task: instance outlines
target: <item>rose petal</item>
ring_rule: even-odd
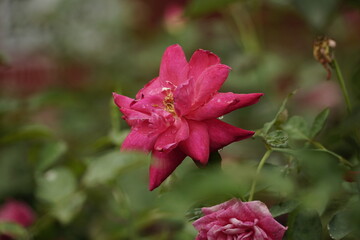
[[[135,100],[134,99],[127,97],[123,95],[118,94],[114,92],[113,95],[114,101],[116,105],[120,108],[129,108],[131,103]]]
[[[206,124],[201,122],[195,121],[188,121],[189,129],[189,136],[187,139],[180,143],[180,147],[182,151],[192,158],[195,161],[199,161],[202,165],[206,165],[208,161],[209,157],[209,149],[210,151],[209,142],[209,136],[207,126]]]
[[[195,120],[200,121],[204,120],[217,118],[235,110],[244,107],[257,103],[262,95],[262,93],[240,94],[235,94],[230,92],[228,93],[218,93],[208,102],[202,106],[188,114],[186,118]]]
[[[160,68],[159,79],[163,87],[174,87],[179,85],[187,81],[188,77],[189,66],[186,59],[185,55],[180,45],[176,44],[175,45],[169,46],[164,53],[162,59]]]
[[[246,205],[247,209],[261,218],[266,217],[272,216],[269,210],[265,204],[260,201],[253,201],[249,202],[246,202]]]
[[[141,99],[148,96],[152,96],[157,95],[160,93],[161,93],[163,87],[162,86],[160,81],[158,77],[157,77],[153,79],[142,88],[136,95],[136,99]]]
[[[146,122],[144,121],[148,122],[150,115],[137,111],[132,109],[124,108],[120,108],[120,110],[123,114],[123,116],[122,118],[131,126],[147,126],[143,124]]]
[[[191,58],[189,62],[189,68],[190,66],[189,73],[189,77],[193,77],[196,79],[200,76],[203,71],[210,66],[221,63],[219,57],[212,53],[212,52],[205,50],[200,49],[196,51],[195,51]]]
[[[207,68],[195,81],[195,98],[193,102],[192,111],[209,101],[214,94],[219,90],[224,82],[228,76],[231,67],[221,64],[217,64]]]
[[[175,122],[175,119],[173,115],[172,114],[162,110],[158,109],[154,109],[149,120],[149,127],[155,130],[155,131],[162,132],[164,131]]]
[[[149,186],[149,190],[151,191],[160,185],[176,168],[183,160],[186,156],[179,148],[175,148],[175,149],[169,152],[165,152],[153,151],[153,160],[149,171],[150,179]]]
[[[214,214],[214,217],[210,216],[202,217],[198,219],[193,222],[193,226],[199,231],[203,230],[207,230],[207,231],[213,226],[217,224],[217,220]]]
[[[183,119],[177,119],[172,126],[171,126],[164,132],[160,135],[155,143],[154,149],[161,152],[163,151],[168,152],[177,147],[178,144],[182,141],[188,138],[189,134],[189,127],[187,121]]]
[[[121,150],[138,150],[142,151],[149,152],[152,150],[157,137],[158,137],[158,134],[154,133],[150,134],[145,132],[134,129],[132,129],[129,134],[125,139],[123,143],[122,142]]]
[[[261,228],[257,226],[256,225],[253,229],[254,233],[253,235],[253,239],[269,239],[269,238],[265,231]],[[270,239],[272,239],[271,237]]]
[[[233,205],[237,203],[238,200],[235,198],[234,198],[230,200],[220,204],[209,207],[204,207],[201,209],[203,214],[205,215],[209,215],[210,214],[218,211],[222,209],[226,209]]]
[[[195,83],[194,78],[190,78],[187,82],[182,84],[178,86],[174,92],[174,104],[177,115],[181,117],[182,116],[186,115],[187,113],[191,111],[191,107],[193,103],[195,94]]]
[[[242,129],[231,125],[217,119],[211,119],[213,120],[209,120],[203,121],[207,124],[210,138],[210,145],[211,151],[220,149],[229,144],[233,142],[245,139],[251,137],[255,132]]]
[[[163,96],[161,95],[155,95],[153,96],[148,96],[138,100],[134,101],[130,104],[131,109],[141,112],[151,114],[151,112],[155,109],[162,109],[164,108],[163,103]]]

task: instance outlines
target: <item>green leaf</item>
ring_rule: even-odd
[[[67,150],[67,146],[65,142],[61,141],[58,141],[54,142],[50,142],[46,143],[44,147],[41,150],[37,164],[36,169],[37,167],[37,171],[43,171],[45,170],[57,161]]]
[[[310,130],[309,137],[312,138],[316,137],[321,130],[322,130],[329,115],[330,110],[327,108],[325,109],[317,115],[312,125]]]
[[[15,132],[0,138],[0,144],[10,143],[12,142],[31,139],[47,138],[53,135],[49,128],[46,127],[42,125],[29,125],[21,128]]]
[[[328,184],[321,182],[316,181],[317,179],[313,181],[312,180],[313,185],[300,194],[299,199],[306,208],[315,210],[321,215],[323,214],[329,204],[329,199],[330,201],[332,191],[333,191],[338,188],[338,185],[334,184],[333,188],[330,184]],[[309,173],[304,171],[306,173],[305,174]],[[321,174],[320,172],[319,175]]]
[[[202,217],[203,215],[201,208],[193,208],[189,209],[186,213],[186,218],[189,222],[194,221]]]
[[[281,116],[285,109],[286,105],[288,101],[296,92],[296,90],[288,94],[288,95],[283,101],[275,117],[272,121],[265,123],[263,128],[261,132],[261,135],[266,136],[269,131],[278,120],[279,117],[283,117]]]
[[[265,137],[266,142],[272,147],[280,148],[284,148],[287,147],[288,143],[288,134],[284,131],[280,130],[276,130],[271,132]]]
[[[4,234],[9,235],[16,239],[24,239],[28,237],[28,233],[26,229],[20,225],[15,223],[9,222],[0,222],[0,235]]]
[[[352,230],[352,226],[349,220],[349,212],[345,210],[337,212],[334,216],[333,216],[328,225],[329,234],[332,239],[339,240],[343,238],[349,234]]]
[[[284,214],[289,213],[296,209],[299,205],[299,202],[294,200],[288,200],[290,201],[283,202],[277,205],[271,207],[270,211],[273,217],[276,217]]]
[[[284,130],[289,134],[290,138],[301,140],[309,140],[309,128],[307,123],[304,118],[303,118],[300,116],[294,116],[289,119],[289,120],[284,126]]]
[[[290,216],[288,225],[289,229],[286,233],[286,239],[297,240],[322,240],[322,224],[319,216],[317,212],[315,211],[300,210],[295,212]]]
[[[86,199],[86,194],[83,192],[75,192],[64,199],[58,203],[56,205],[52,211],[52,215],[60,221],[61,223],[66,224],[70,223],[73,218],[78,214],[82,207]]]
[[[64,167],[60,167],[58,168],[52,169],[43,174],[37,178],[38,189],[37,190],[37,197],[43,200],[53,203],[60,201],[74,192],[76,188],[76,181],[75,177],[72,172],[68,169]]]
[[[142,166],[147,163],[145,155],[137,153],[126,153],[118,151],[114,151],[106,154],[102,156],[89,161],[88,168],[83,180],[86,186],[93,186],[99,184],[103,184],[113,179],[118,175],[120,171],[133,167],[138,166]]]
[[[191,16],[200,16],[206,14],[208,14],[221,9],[229,4],[240,0],[194,0],[189,3],[189,4],[185,12],[186,15]]]

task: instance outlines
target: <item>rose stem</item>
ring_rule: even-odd
[[[348,93],[343,76],[339,66],[335,58],[333,60],[333,65],[338,79],[342,90],[342,92],[346,102],[348,114],[352,112],[352,109]]]
[[[248,201],[252,201],[253,199],[254,194],[258,177],[260,173],[262,168],[266,161],[269,157],[272,151],[272,149],[268,149],[265,153],[261,160],[260,161],[256,171],[255,177],[252,183],[251,187]]]

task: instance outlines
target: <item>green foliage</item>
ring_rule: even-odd
[[[52,215],[56,218],[63,224],[69,224],[77,214],[78,214],[82,207],[86,199],[86,194],[83,192],[79,191],[71,194],[54,204],[53,208],[51,211]]]
[[[104,184],[114,179],[123,171],[127,169],[136,167],[144,165],[147,157],[143,155],[131,153],[121,153],[117,149],[116,151],[112,151],[92,160],[89,160],[88,165],[88,169],[85,175],[83,180],[85,185],[91,187],[89,186],[94,186],[100,184]]]
[[[62,167],[58,167],[53,169],[49,170],[43,174],[39,175],[36,180],[37,180],[38,189],[36,194],[39,199],[44,200],[51,203],[56,203],[68,197],[75,191],[77,186],[76,179],[73,173],[68,168]]]
[[[351,96],[359,96],[358,86],[359,70],[357,41],[359,21],[354,13],[358,8],[356,1],[344,1],[338,9],[339,1],[285,0],[257,1],[225,0],[193,0],[182,6],[180,1],[151,1],[111,0],[103,2],[94,0],[60,1],[45,4],[41,1],[13,1],[2,6],[7,14],[1,17],[7,34],[0,34],[4,43],[1,56],[6,56],[6,61],[0,62],[0,206],[6,199],[18,199],[28,203],[36,214],[36,222],[27,229],[14,224],[0,222],[0,233],[9,233],[19,239],[47,240],[52,239],[163,239],[195,239],[197,233],[191,222],[202,216],[200,208],[221,203],[235,197],[244,201],[248,200],[254,183],[253,199],[267,203],[273,216],[288,228],[285,239],[298,240],[334,239],[359,240],[360,208],[358,197],[360,189],[359,164],[359,104],[351,98],[354,107],[351,114],[346,114],[332,80],[324,83],[324,68],[313,59],[311,52],[313,35],[309,33],[309,27],[318,32],[329,32],[337,43],[336,55],[341,66],[345,66],[344,76],[349,88]],[[137,153],[121,152],[119,148],[130,130],[110,95],[115,92],[131,97],[150,80],[158,75],[161,56],[164,49],[174,42],[183,45],[188,61],[194,49],[207,49],[217,54],[224,64],[231,66],[232,70],[221,92],[247,93],[260,91],[265,94],[258,103],[227,115],[223,120],[243,129],[258,129],[252,139],[231,144],[219,152],[212,152],[207,167],[197,166],[188,157],[159,188],[151,192],[147,189],[150,155]],[[352,179],[343,178],[349,171],[355,175]],[[300,93],[290,92],[295,85]]]
[[[284,130],[288,132],[291,138],[301,140],[308,140],[309,138],[309,127],[307,123],[303,117],[299,116],[294,116],[289,119],[289,120],[284,126]]]
[[[297,91],[294,91],[289,94],[288,95],[283,101],[277,113],[274,118],[274,119],[269,122],[265,123],[260,133],[262,136],[266,136],[271,128],[274,126],[279,119],[280,118],[282,118],[283,113],[286,107],[286,105],[289,100],[296,92]]]
[[[312,125],[309,133],[309,137],[311,138],[315,138],[324,127],[327,119],[329,115],[330,111],[327,107],[326,109],[325,109],[317,115]]]
[[[294,200],[289,200],[289,201],[278,203],[280,204],[271,207],[270,210],[271,213],[273,217],[277,217],[282,215],[285,214],[292,212],[299,206],[299,202]]]
[[[352,230],[352,225],[350,221],[349,220],[349,212],[344,210],[338,212],[333,216],[328,225],[329,234],[332,239],[338,240],[342,239],[348,235]]]
[[[290,227],[286,233],[285,238],[287,240],[305,240],[303,239],[312,240],[319,240],[323,239],[322,236],[322,224],[319,215],[315,212],[302,209],[291,214],[288,227]]]
[[[278,148],[282,148],[287,147],[288,143],[288,134],[284,131],[280,130],[276,130],[271,132],[266,136],[265,140],[268,145],[272,147]]]
[[[29,239],[29,235],[26,229],[20,225],[15,223],[5,222],[0,222],[0,235],[3,234],[7,234],[5,235],[11,236],[19,240],[22,240]]]
[[[45,170],[54,164],[67,150],[67,146],[65,142],[61,141],[50,141],[45,143],[41,150],[36,163],[36,167],[37,171],[41,172]]]

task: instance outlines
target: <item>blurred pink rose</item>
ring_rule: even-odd
[[[27,227],[31,225],[35,220],[35,215],[32,209],[25,203],[20,201],[14,200],[8,200],[7,202],[0,207],[0,222],[5,222],[16,223],[24,227]],[[5,235],[0,235],[0,240],[3,240],[12,239],[11,235]]]
[[[217,119],[236,109],[256,103],[263,94],[259,93],[246,94],[220,93],[218,91],[228,76],[231,67],[220,64],[220,59],[213,53],[203,50],[197,50],[188,63],[181,47],[177,45],[171,45],[165,52],[162,59],[159,76],[151,81],[136,94],[136,100],[114,93],[114,100],[124,115],[123,117],[131,127],[131,131],[122,145],[122,150],[140,150],[153,153],[154,159],[150,168],[150,180],[149,189],[152,190],[160,185],[176,168],[186,156],[190,156],[193,160],[202,165],[206,165],[211,151],[215,151],[229,144],[252,136],[254,132],[238,128]]]
[[[283,226],[274,219],[265,204],[259,201],[245,202],[236,199],[232,199],[224,203],[210,207],[202,208],[204,216],[194,222],[193,225],[199,232],[196,240],[229,240],[227,239],[236,240],[281,240],[287,228]]]
[[[330,108],[333,110],[342,110],[342,94],[338,84],[334,81],[324,81],[318,84],[313,85],[311,89],[300,90],[295,97],[296,101],[298,102],[302,109],[312,109],[318,112],[326,108]]]
[[[8,201],[0,207],[0,222],[10,222],[17,223],[25,227],[29,226],[33,223],[35,219],[35,215],[32,209],[25,203],[20,201],[14,200],[10,200]]]
[[[165,27],[169,33],[179,33],[185,27],[186,21],[186,20],[184,16],[184,8],[182,5],[178,4],[170,4],[166,7],[164,15],[164,23]]]

